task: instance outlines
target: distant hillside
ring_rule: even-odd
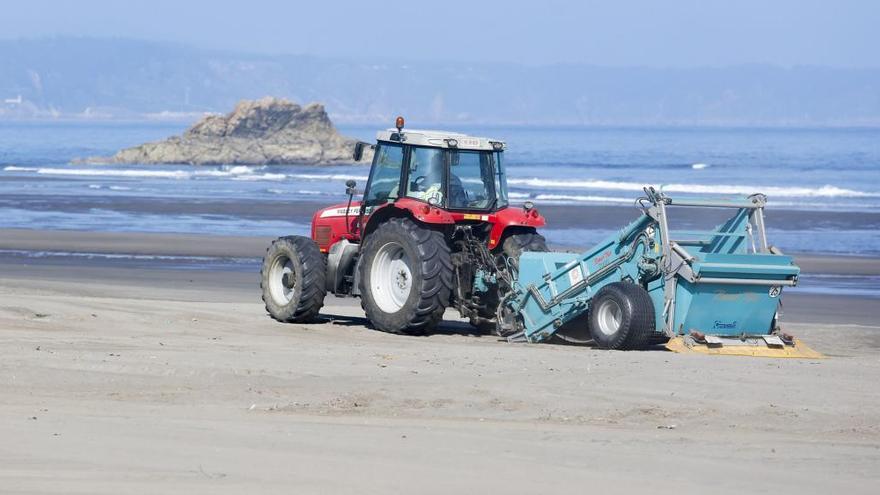
[[[616,68],[573,65],[535,67],[501,63],[415,62],[380,56],[370,59],[327,59],[304,56],[264,56],[205,50],[168,44],[123,40],[65,38],[49,40],[0,41],[0,118],[186,118],[192,121],[195,113],[224,111],[240,100],[272,95],[302,102],[322,101],[335,122],[385,122],[400,112],[413,122],[518,124],[689,125],[880,125],[880,69],[848,69],[804,67],[743,66],[695,69]]]

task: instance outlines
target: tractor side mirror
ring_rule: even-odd
[[[353,154],[353,158],[356,162],[361,160],[363,156],[364,147],[368,144],[363,142],[359,141],[355,143]]]
[[[350,179],[345,182],[346,188],[346,194],[350,196],[354,195],[356,191],[356,185],[357,185],[356,181]]]

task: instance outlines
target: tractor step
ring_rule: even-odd
[[[765,335],[744,337],[725,337],[705,335],[701,340],[690,335],[672,338],[665,345],[666,349],[678,353],[687,353],[717,355],[733,355],[759,357],[782,358],[823,359],[827,357],[795,338],[785,341],[777,335]]]

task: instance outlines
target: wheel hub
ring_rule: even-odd
[[[282,255],[276,258],[271,265],[269,276],[269,284],[270,293],[276,304],[285,305],[289,303],[293,298],[296,281],[296,275],[293,262],[289,257]]]
[[[395,242],[390,242],[379,249],[371,265],[370,285],[372,290],[372,296],[377,306],[386,313],[394,313],[400,310],[406,303],[412,289],[412,272],[410,266],[410,260],[402,246]]]
[[[620,328],[623,317],[623,313],[622,309],[616,301],[610,299],[603,302],[598,309],[597,319],[599,330],[604,334],[610,336],[616,333]]]

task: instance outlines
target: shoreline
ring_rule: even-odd
[[[0,251],[38,251],[55,252],[200,257],[239,258],[262,258],[267,246],[276,236],[241,236],[202,234],[137,232],[114,232],[79,230],[60,230],[0,228]],[[814,274],[880,276],[880,256],[804,253],[785,253],[794,256],[803,270]],[[562,249],[573,250],[579,249],[571,246],[557,246]]]
[[[117,282],[128,279],[151,281],[159,288],[203,282],[202,288],[235,286],[248,293],[253,301],[259,301],[258,281],[259,263],[273,236],[219,236],[195,234],[170,234],[0,229],[0,277],[27,278],[28,274],[39,274],[48,279],[54,277],[74,284],[95,277]],[[858,292],[849,293],[832,285],[822,287],[823,277],[842,278],[846,281],[865,279],[869,285],[880,277],[880,257],[794,255],[802,271],[802,285],[811,284],[808,291],[789,290],[786,294],[786,321],[831,324],[852,324],[873,325],[880,291],[862,282]]]

